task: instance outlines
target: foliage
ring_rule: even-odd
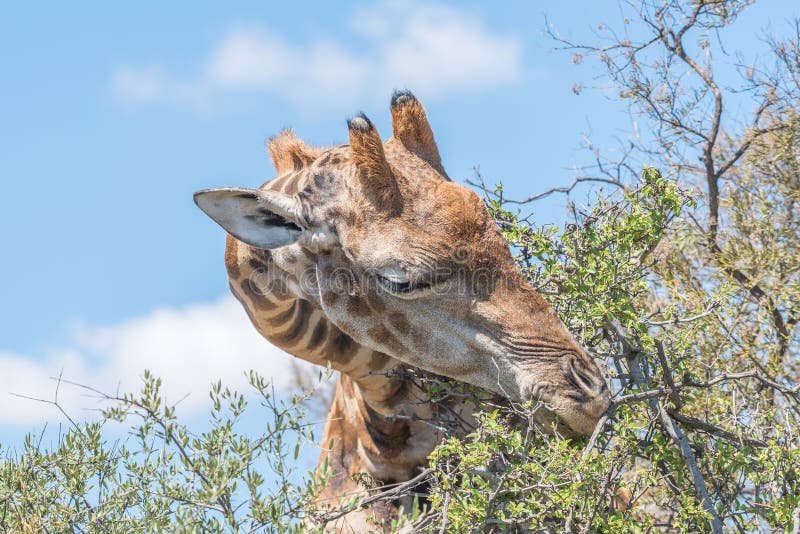
[[[248,403],[242,394],[215,384],[209,393],[211,402],[210,428],[198,434],[177,420],[174,405],[168,405],[160,393],[160,380],[145,372],[142,390],[138,395],[108,396],[94,390],[103,400],[115,402],[98,421],[74,424],[51,451],[41,445],[41,436],[28,435],[19,454],[7,450],[0,466],[0,528],[5,532],[183,532],[258,531],[291,532],[306,531],[302,524],[319,484],[313,473],[298,473],[295,464],[303,444],[315,441],[310,426],[303,422],[302,396],[284,402],[276,399],[270,385],[258,374],[250,372],[250,384],[260,403],[259,415],[265,417],[263,434],[251,438],[240,430]],[[115,423],[128,423],[129,436],[110,442],[103,436],[113,432]]]

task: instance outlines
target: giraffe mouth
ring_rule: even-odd
[[[540,401],[538,404],[534,405],[530,412],[530,416],[533,421],[545,434],[552,435],[558,435],[565,438],[573,438],[581,435],[569,425],[563,417],[559,416],[557,410]]]
[[[561,402],[557,399],[540,397],[531,409],[531,416],[534,422],[545,432],[551,435],[557,434],[566,438],[572,438],[591,435],[600,420],[610,405],[610,398],[606,395],[591,401],[587,407],[582,403],[578,403],[569,399],[565,399]]]

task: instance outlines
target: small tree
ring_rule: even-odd
[[[299,472],[296,464],[302,445],[315,442],[311,425],[304,422],[302,405],[308,394],[282,401],[277,399],[271,385],[253,371],[249,376],[251,389],[260,406],[249,410],[263,417],[263,432],[251,437],[241,430],[242,418],[250,403],[240,394],[217,383],[210,389],[210,429],[196,433],[177,420],[174,405],[168,404],[160,392],[161,380],[145,372],[140,394],[110,395],[80,385],[111,405],[96,421],[72,424],[51,451],[41,445],[41,436],[28,435],[21,451],[6,450],[0,466],[0,529],[5,532],[117,532],[121,533],[184,532],[306,532],[309,527],[303,522],[314,516],[313,498],[326,476],[324,469],[318,479],[313,472]],[[103,437],[114,422],[130,425],[127,437],[111,442]]]

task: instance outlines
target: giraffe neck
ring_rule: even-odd
[[[372,489],[407,481],[419,474],[427,465],[429,455],[443,437],[443,432],[425,421],[438,421],[442,419],[439,409],[444,407],[426,401],[419,390],[408,381],[391,397],[383,401],[375,402],[366,398],[358,383],[345,375],[341,375],[330,407],[321,445],[320,466],[328,465],[330,478],[317,497],[318,504],[323,507],[337,508],[355,497],[368,495]],[[367,508],[350,512],[325,528],[349,532],[387,532],[392,521],[401,513],[412,509],[413,497],[405,497],[393,502],[381,501]],[[372,481],[364,485],[359,480],[366,473]],[[465,405],[458,407],[461,417],[466,412]]]

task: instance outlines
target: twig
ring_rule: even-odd
[[[739,436],[722,428],[702,420],[676,412],[670,412],[672,418],[686,425],[726,439],[730,441],[742,443],[760,448],[764,448],[768,446],[766,442],[756,439]]]
[[[397,484],[384,491],[361,500],[355,507],[349,507],[320,516],[319,521],[323,524],[336,520],[355,510],[365,508],[375,503],[384,500],[388,500],[397,497],[405,491],[419,484],[434,471],[432,468],[427,468],[419,474],[406,482]]]
[[[795,397],[800,394],[800,384],[790,387],[784,386],[762,375],[757,370],[737,373],[724,373],[706,381],[685,380],[674,383],[674,387],[658,387],[643,391],[617,397],[614,401],[614,405],[619,405],[644,400],[668,396],[687,387],[691,387],[708,388],[721,383],[739,380],[747,378],[751,378],[756,380],[762,384],[776,390],[785,395]]]
[[[439,530],[439,534],[446,534],[447,516],[451,495],[450,491],[446,491],[445,495],[444,495],[441,514],[442,518],[442,523]],[[800,510],[800,508],[797,509]]]
[[[79,429],[77,424],[64,409],[58,401],[58,393],[62,382],[70,384],[72,383],[62,379],[63,369],[57,378],[50,377],[57,381],[54,400],[48,400],[24,395],[11,392],[10,394],[16,397],[52,405],[56,407],[67,419],[74,428]]]
[[[575,177],[568,186],[556,187],[521,200],[505,198],[503,202],[510,204],[526,204],[548,196],[554,193],[570,193],[579,183],[592,182],[607,183],[623,189],[626,187],[618,180],[610,178],[596,177]],[[467,179],[467,184],[486,190],[485,184],[479,184]]]
[[[661,321],[647,321],[647,324],[653,326],[663,326],[676,324],[693,322],[700,319],[704,318],[710,315],[711,310],[698,314],[694,316],[682,318],[681,317],[677,317],[671,320]]]
[[[659,340],[655,340],[655,344],[659,361],[662,369],[662,374],[665,382],[670,390],[669,397],[674,406],[675,410],[679,410],[682,406],[682,402],[679,394],[674,382],[671,369],[669,367],[664,351],[662,342]]]
[[[615,403],[609,409],[601,418],[597,424],[582,454],[582,458],[586,458],[593,448],[599,436],[602,432],[606,424],[610,419],[610,415],[616,407]]]

